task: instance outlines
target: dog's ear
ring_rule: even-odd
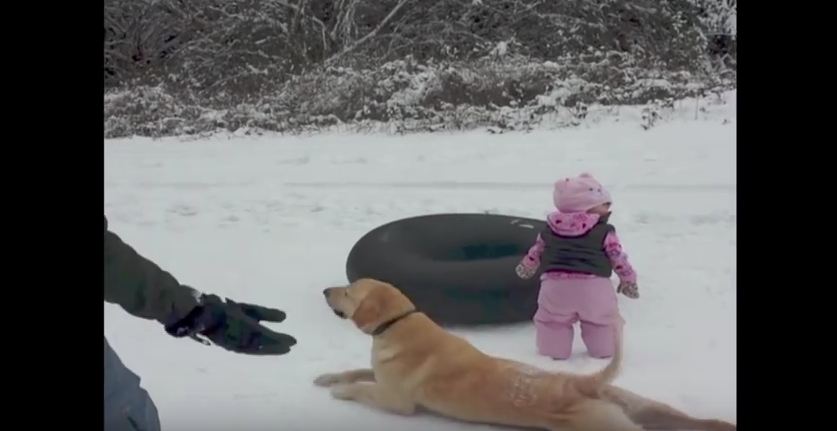
[[[363,298],[351,317],[352,320],[361,331],[369,333],[374,330],[374,326],[378,323],[382,309],[381,296],[377,292],[373,290]]]

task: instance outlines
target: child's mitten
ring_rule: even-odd
[[[537,271],[537,266],[528,266],[521,262],[515,269],[517,275],[522,279],[529,279],[534,276]]]
[[[640,297],[639,296],[638,287],[636,283],[626,282],[620,282],[620,283],[617,289],[617,292],[626,296],[632,299],[636,299]]]

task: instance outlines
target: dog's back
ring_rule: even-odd
[[[431,411],[466,421],[557,429],[569,424],[569,429],[574,429],[571,424],[578,415],[619,415],[618,407],[613,414],[604,411],[611,410],[604,401],[598,402],[599,394],[618,374],[622,358],[621,325],[617,325],[617,349],[610,362],[600,371],[587,375],[548,372],[519,362],[490,356],[482,352],[465,340],[441,329],[431,321],[422,316],[404,324],[388,338],[386,344],[400,344],[404,353],[413,352],[422,357],[398,358],[399,369],[403,374],[397,377],[401,384],[409,383],[418,403]],[[596,410],[584,402],[592,399],[603,405]],[[631,430],[636,429],[619,427],[611,431]],[[396,377],[392,373],[382,370],[381,374]],[[404,368],[404,362],[410,362],[411,366]]]

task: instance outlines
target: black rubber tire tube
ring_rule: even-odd
[[[374,229],[360,238],[350,251],[346,266],[347,277],[350,283],[360,278],[373,278],[393,284],[414,302],[417,308],[439,324],[450,326],[460,325],[502,324],[529,321],[536,312],[540,273],[527,280],[520,279],[515,272],[515,267],[535,241],[538,234],[545,226],[544,221],[521,217],[490,214],[434,214],[408,218],[391,222]]]

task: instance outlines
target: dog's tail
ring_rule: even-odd
[[[621,315],[617,315],[613,327],[615,334],[615,350],[611,360],[606,367],[595,373],[580,378],[577,382],[577,387],[579,391],[590,396],[597,396],[602,388],[610,383],[618,376],[621,366],[623,355],[623,339],[622,329],[624,322]]]

